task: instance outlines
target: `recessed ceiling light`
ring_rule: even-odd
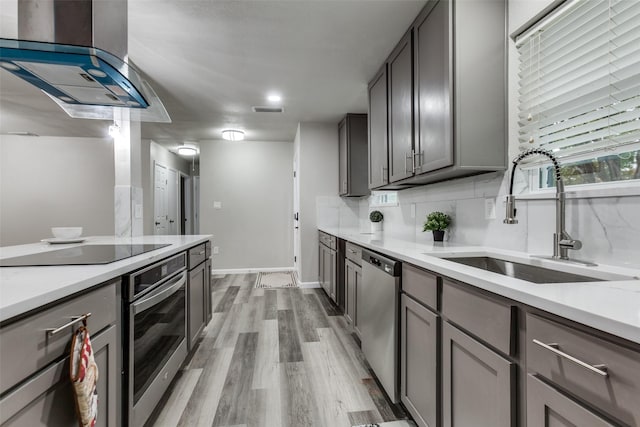
[[[267,96],[267,100],[270,102],[280,102],[282,98],[281,97],[280,95],[276,94],[271,94]]]
[[[222,131],[222,135],[223,139],[231,141],[240,141],[244,140],[244,131],[240,130],[232,129],[227,129]]]

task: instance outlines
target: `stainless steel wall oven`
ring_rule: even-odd
[[[125,395],[123,425],[134,426],[142,426],[146,422],[179,369],[187,354],[187,301],[186,294],[187,288],[186,253],[181,253],[135,272],[125,277],[124,332],[125,339],[124,356],[124,397]]]

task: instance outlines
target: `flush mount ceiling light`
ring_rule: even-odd
[[[231,141],[240,141],[244,140],[244,135],[245,135],[244,131],[240,130],[231,129],[227,129],[222,131],[222,135],[223,139]]]
[[[184,144],[178,147],[177,150],[178,154],[184,156],[190,156],[188,157],[194,156],[198,154],[198,147],[193,143],[184,143]]]
[[[281,97],[280,95],[276,94],[270,94],[267,96],[267,100],[270,102],[280,102],[282,98]]]

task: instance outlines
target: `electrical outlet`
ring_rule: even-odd
[[[485,219],[489,220],[490,219],[496,219],[496,200],[493,198],[485,198]]]
[[[218,246],[214,246],[213,249],[213,254],[219,254],[219,248]]]
[[[414,203],[412,203],[410,209],[410,215],[411,219],[415,219],[416,215],[416,204]]]

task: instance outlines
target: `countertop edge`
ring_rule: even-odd
[[[471,274],[476,268],[460,265],[455,270],[450,266],[442,266],[443,262],[450,263],[435,256],[420,252],[420,258],[379,245],[368,242],[352,232],[343,232],[331,227],[317,227],[322,231],[358,245],[381,253],[416,266],[495,294],[576,322],[640,345],[640,317],[637,325],[621,321],[597,312],[587,311],[579,307],[559,302],[521,289],[533,285],[517,279],[506,278],[503,280],[497,279],[493,281],[475,277]],[[468,246],[479,251],[492,249],[476,246]],[[578,286],[583,288],[589,286],[588,284],[572,284],[567,286]],[[426,251],[427,245],[416,244],[416,252],[421,245]],[[397,243],[402,240],[385,237]],[[498,249],[494,249],[498,252],[511,252]],[[627,281],[611,282],[623,284]],[[556,285],[534,285],[538,286],[558,286]],[[501,282],[511,282],[511,286]],[[522,284],[522,288],[518,288],[517,284]],[[640,316],[640,307],[638,312]]]
[[[110,281],[130,272],[137,270],[149,264],[171,256],[212,239],[213,235],[193,235],[194,239],[188,242],[174,243],[167,247],[158,249],[156,253],[147,253],[109,264],[98,266],[97,270],[102,270],[106,267],[113,267],[107,271],[101,271],[75,282],[53,288],[46,292],[42,292],[24,299],[0,308],[0,323],[4,324],[11,323],[14,318],[21,317],[25,314],[91,288]],[[7,269],[13,269],[17,267],[1,267]],[[95,268],[96,266],[91,265],[86,268]],[[25,267],[29,268],[42,268],[40,267]]]

